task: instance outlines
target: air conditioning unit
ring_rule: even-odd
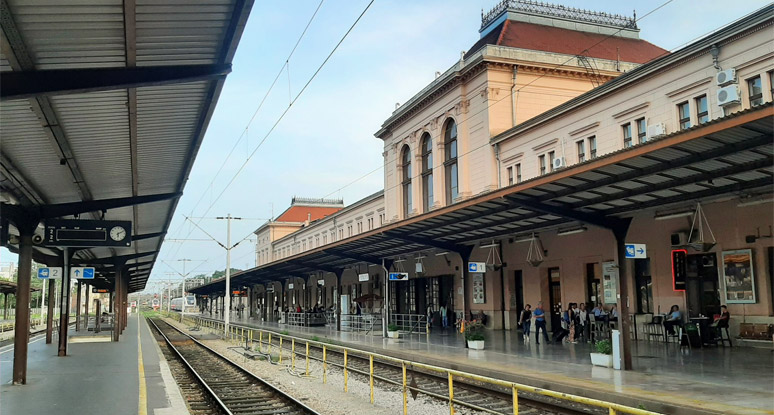
[[[688,241],[688,234],[685,232],[677,232],[671,234],[670,237],[671,246],[674,247],[678,247],[687,245]]]
[[[560,169],[565,167],[565,162],[564,157],[560,157],[553,159],[553,169],[555,170]]]
[[[722,71],[718,72],[715,76],[716,84],[722,87],[737,82],[736,71],[732,68]]]
[[[652,139],[664,136],[667,134],[666,129],[666,125],[663,123],[656,123],[658,124],[648,125],[648,131],[647,138]]]
[[[723,107],[731,105],[736,105],[741,103],[740,92],[739,87],[735,85],[731,85],[717,90],[717,102],[719,106]]]

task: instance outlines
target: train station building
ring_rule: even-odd
[[[234,275],[232,284],[244,287],[252,315],[271,321],[274,310],[355,307],[342,303],[366,296],[360,307],[378,315],[385,307],[395,319],[437,313],[442,305],[465,320],[484,314],[488,329],[515,331],[522,306],[542,302],[553,318],[548,330],[570,302],[617,308],[624,331],[640,338],[656,316],[666,314],[676,304],[688,319],[717,316],[725,304],[731,314],[730,335],[741,345],[754,345],[767,335],[754,331],[774,324],[772,269],[772,78],[771,13],[767,8],[757,11],[671,53],[639,38],[634,19],[593,13],[565,16],[560,8],[523,6],[516,2],[482,15],[481,38],[457,62],[393,112],[375,135],[384,142],[384,190],[316,220],[312,210],[295,221],[291,232],[269,234],[268,229],[288,229],[281,216],[257,229],[256,268]],[[576,37],[601,41],[578,55],[570,54],[569,42]],[[210,296],[224,293],[222,280],[193,291]],[[407,280],[389,282],[389,273],[408,273]],[[470,273],[470,263],[484,263],[486,269]],[[640,253],[627,253],[627,244],[635,244]]]

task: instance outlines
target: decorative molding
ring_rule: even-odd
[[[534,151],[538,151],[545,148],[549,146],[557,143],[559,139],[557,138],[553,138],[536,146],[531,149]]]
[[[645,102],[640,104],[622,111],[615,114],[613,114],[613,118],[617,119],[630,114],[634,112],[648,107],[650,103],[651,102]]]
[[[599,121],[592,123],[577,129],[570,132],[569,133],[570,136],[574,136],[587,131],[596,127],[600,125]]]
[[[771,52],[755,59],[747,62],[743,64],[736,67],[737,75],[741,71],[759,63],[769,61],[774,59],[774,52]]]
[[[671,98],[675,96],[708,83],[714,78],[712,77],[708,77],[677,89],[672,91],[665,94],[666,96]]]
[[[523,152],[520,152],[513,155],[503,159],[501,161],[502,164],[508,164],[522,158],[524,154]]]

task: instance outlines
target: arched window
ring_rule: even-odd
[[[457,139],[457,127],[454,119],[449,119],[446,123],[444,130],[445,161],[444,164],[445,169],[446,205],[452,204],[459,194],[458,179],[458,167],[457,158],[458,154]]]
[[[433,191],[433,166],[432,143],[431,137],[428,133],[424,133],[422,140],[422,181],[423,203],[423,212],[428,212],[433,205],[433,200],[434,196]]]
[[[401,171],[402,169],[403,208],[404,218],[407,218],[412,210],[411,183],[411,154],[408,145],[404,145],[401,158],[402,162]]]

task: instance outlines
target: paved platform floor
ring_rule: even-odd
[[[163,414],[188,414],[187,409],[179,398],[179,390],[174,383],[146,322],[136,314],[131,314],[127,326],[119,342],[99,343],[77,343],[68,345],[68,356],[58,357],[56,340],[51,344],[45,344],[45,335],[31,337],[28,356],[27,385],[12,385],[13,350],[11,346],[0,348],[0,414],[38,414],[75,415],[108,413],[112,415]],[[141,352],[145,384],[141,389],[139,376],[140,366],[138,357]],[[139,409],[142,393],[147,404],[144,412]]]
[[[769,414],[774,414],[774,353],[767,349],[743,347],[715,347],[689,350],[673,343],[633,341],[633,371],[621,371],[591,366],[589,352],[593,349],[591,344],[534,344],[534,334],[529,343],[525,343],[520,333],[509,331],[489,331],[485,351],[465,349],[463,336],[454,330],[435,329],[429,334],[413,334],[401,339],[385,339],[380,334],[368,335],[337,331],[327,327],[302,327],[264,323],[252,318],[238,318],[234,312],[232,323],[288,331],[290,335],[326,337],[353,347],[426,363],[523,383],[534,386],[637,406],[641,403],[648,409],[665,411],[673,404],[672,413]],[[207,313],[202,316],[215,319]]]

